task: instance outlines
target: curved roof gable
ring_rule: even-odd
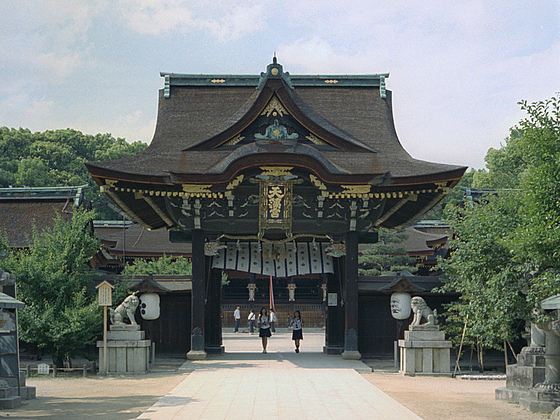
[[[342,151],[364,151],[376,153],[376,149],[364,143],[352,135],[336,126],[315,112],[300,98],[294,97],[292,84],[288,73],[283,72],[282,66],[275,61],[267,67],[267,73],[262,73],[257,89],[259,92],[246,112],[227,128],[208,139],[183,149],[183,151],[199,151],[216,149],[221,146],[234,146],[260,140],[296,140],[300,142],[322,146],[327,146]]]

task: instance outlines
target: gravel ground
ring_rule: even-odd
[[[189,375],[170,372],[155,372],[139,377],[116,377],[60,378],[45,377],[28,379],[28,384],[37,387],[38,399],[26,401],[20,409],[0,411],[0,417],[16,419],[133,419],[156,402],[158,398],[170,391]],[[367,380],[426,420],[437,419],[510,419],[537,420],[547,419],[549,415],[529,413],[517,405],[494,400],[494,388],[506,385],[504,380],[463,380],[441,377],[410,377],[392,373],[372,373],[363,375]]]
[[[482,419],[537,420],[548,419],[549,415],[544,414],[532,413],[515,404],[494,400],[494,389],[505,386],[505,380],[467,380],[455,379],[447,377],[403,376],[397,373],[374,373],[363,375],[370,382],[421,417],[426,420],[461,419]]]
[[[22,407],[17,409],[0,411],[0,417],[14,419],[116,419],[134,419],[151,406],[162,396],[170,391],[186,378],[188,374],[166,373],[149,373],[142,376],[67,378],[56,377],[29,378],[26,383],[37,388],[37,399],[24,401]]]

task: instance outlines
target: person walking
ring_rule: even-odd
[[[299,353],[300,342],[303,338],[302,329],[302,323],[301,314],[299,310],[294,311],[294,317],[290,320],[290,325],[293,329],[292,334],[292,340],[294,340],[295,346],[295,353]]]
[[[259,332],[259,337],[261,337],[262,341],[263,353],[266,354],[267,352],[266,347],[267,349],[267,341],[268,337],[271,337],[271,333],[270,318],[266,308],[262,307],[258,318]]]
[[[276,332],[275,327],[275,323],[277,322],[277,318],[272,308],[270,310],[270,320],[271,332],[274,333]]]
[[[256,318],[256,314],[255,314],[254,310],[251,310],[248,316],[249,328],[249,330],[250,334],[254,334],[254,326]]]
[[[234,319],[234,333],[238,333],[240,324],[241,315],[240,310],[240,306],[237,306],[235,310],[233,315]]]

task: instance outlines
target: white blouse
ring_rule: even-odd
[[[293,326],[293,330],[301,330],[302,328],[302,320],[297,318],[293,318],[291,321],[291,323]]]
[[[265,316],[259,315],[259,319],[258,321],[260,325],[260,328],[264,329],[269,328],[270,328],[269,320],[269,316],[267,315]]]

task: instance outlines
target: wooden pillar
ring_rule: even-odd
[[[222,331],[221,308],[221,280],[222,274],[221,270],[212,269],[211,268],[207,286],[205,317],[205,351],[208,353],[216,353],[220,354],[224,352],[224,347],[222,344]],[[207,256],[208,262],[207,266],[210,266],[211,258]]]
[[[347,233],[346,241],[345,276],[344,293],[345,325],[344,350],[341,356],[345,359],[360,359],[361,355],[358,350],[358,231],[351,231]]]
[[[322,351],[326,354],[341,354],[344,349],[344,332],[345,328],[344,313],[344,309],[342,305],[342,291],[341,286],[343,279],[340,267],[343,262],[341,258],[334,258],[334,274],[327,276],[327,301],[325,327],[325,345]],[[336,306],[328,306],[328,300],[329,294],[336,294]]]
[[[206,352],[204,349],[204,334],[205,328],[204,323],[205,317],[206,271],[206,260],[204,250],[205,235],[203,230],[199,229],[192,230],[192,272],[191,311],[191,349],[187,354],[187,358],[191,360],[198,360],[206,358]]]

